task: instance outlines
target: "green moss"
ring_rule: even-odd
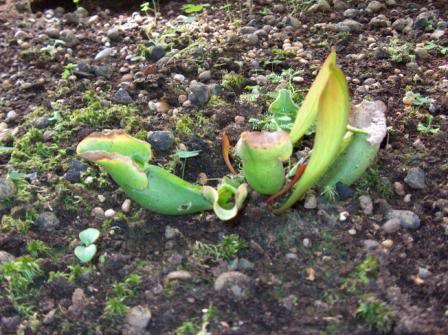
[[[7,232],[17,232],[22,234],[26,234],[34,223],[37,217],[37,214],[35,210],[28,210],[23,217],[19,218],[15,218],[9,215],[3,215],[1,221],[1,230]]]
[[[397,38],[393,38],[390,42],[388,48],[387,46],[387,50],[392,61],[398,63],[402,63],[415,60],[415,55],[413,55],[414,45],[410,43],[401,41]]]
[[[222,241],[215,245],[213,244],[209,244],[198,241],[194,244],[193,249],[193,254],[196,258],[202,262],[210,261],[214,263],[218,262],[222,259],[229,261],[238,255],[239,252],[248,247],[248,244],[237,235],[232,233],[231,235],[225,236]]]
[[[226,89],[231,90],[238,91],[242,89],[245,85],[246,81],[245,77],[240,74],[232,73],[228,73],[223,76],[222,86]]]
[[[346,289],[350,292],[355,293],[363,286],[367,286],[372,279],[376,278],[379,270],[379,262],[375,257],[371,256],[367,256],[350,274],[343,286]]]
[[[356,183],[356,190],[360,193],[368,193],[372,191],[377,193],[383,197],[387,199],[393,197],[393,190],[391,184],[382,177],[379,170],[377,166],[373,166],[368,169],[363,175]]]
[[[376,331],[381,334],[389,333],[392,327],[393,323],[392,312],[388,305],[384,302],[377,298],[373,297],[368,297],[363,299],[359,305],[356,312],[357,316],[365,321],[372,330]]]

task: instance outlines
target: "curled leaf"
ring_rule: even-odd
[[[293,120],[295,119],[298,107],[294,102],[291,96],[291,92],[285,89],[281,89],[278,93],[278,95],[274,102],[269,106],[268,112],[272,114],[274,118],[276,125],[281,129],[285,131],[290,131]]]
[[[283,162],[289,159],[292,153],[292,145],[288,133],[281,131],[276,132],[243,132],[241,135],[236,147],[236,151],[242,160],[244,175],[250,186],[261,194],[273,194],[280,191],[285,182],[285,178]]]
[[[237,187],[228,183],[225,178],[222,183],[218,186],[217,190],[209,186],[204,186],[202,191],[204,196],[213,204],[213,209],[218,218],[224,221],[230,220],[236,216],[243,205],[248,193],[248,189],[247,184],[243,183]]]
[[[230,147],[231,147],[229,138],[227,134],[225,133],[223,133],[222,146],[222,152],[223,158],[227,167],[229,170],[233,175],[237,175],[237,173],[232,165],[230,161]]]

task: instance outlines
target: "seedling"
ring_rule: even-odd
[[[76,68],[76,64],[70,63],[66,65],[65,64],[64,70],[61,76],[62,79],[66,80],[72,75],[75,68]]]
[[[208,7],[209,7],[209,4],[190,4],[190,3],[182,6],[182,9],[185,14],[195,14],[200,13]]]
[[[198,156],[201,151],[202,150],[186,151],[178,150],[174,155],[176,158],[181,159],[182,163],[181,168],[181,177],[184,178],[186,163],[187,163],[187,159],[192,158]]]
[[[374,297],[368,297],[362,301],[356,311],[356,315],[360,318],[364,320],[372,330],[379,332],[381,334],[385,334],[389,333],[392,327],[393,321],[392,317],[392,313],[390,309],[386,303]]]
[[[230,235],[224,236],[223,240],[216,244],[212,244],[196,241],[193,247],[193,252],[194,256],[202,262],[206,262],[209,261],[213,263],[216,263],[223,259],[229,261],[236,257],[240,251],[247,248],[248,246],[247,242],[243,240],[236,234],[232,234]]]
[[[86,263],[92,260],[95,255],[97,251],[97,247],[94,243],[98,238],[100,234],[99,230],[92,228],[88,228],[79,233],[79,238],[82,244],[76,247],[74,252],[77,257],[82,263]]]
[[[440,131],[440,127],[437,127],[432,124],[433,120],[433,116],[431,115],[430,115],[426,117],[426,122],[423,123],[421,122],[418,123],[417,128],[418,132],[422,133],[423,134],[431,134],[435,135],[436,134]]]

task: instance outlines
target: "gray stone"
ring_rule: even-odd
[[[364,245],[364,246],[367,251],[372,251],[376,249],[379,245],[379,242],[378,242],[374,240],[368,239],[363,241]]]
[[[345,11],[349,7],[347,3],[341,0],[333,0],[333,4],[334,10],[339,11]]]
[[[334,25],[333,24],[334,30],[341,32],[362,32],[364,25],[352,19],[346,19],[344,20]]]
[[[18,113],[17,115],[16,111],[9,111],[8,114],[6,114],[5,122],[8,123],[12,123],[16,121],[17,119]]]
[[[404,182],[410,187],[414,189],[423,189],[426,187],[425,180],[425,173],[421,168],[417,167],[412,167],[414,168],[409,169],[408,173],[404,179]]]
[[[273,12],[277,13],[281,13],[285,12],[286,9],[284,5],[282,4],[275,4],[272,8]]]
[[[79,183],[81,180],[81,173],[87,170],[88,166],[85,164],[79,161],[80,160],[72,159],[69,164],[69,168],[65,174],[64,175],[64,179],[65,179],[71,183]]]
[[[101,51],[97,53],[94,59],[95,61],[99,61],[109,57],[112,56],[113,52],[114,52],[114,48],[109,48],[111,47],[107,48],[106,48]]]
[[[251,279],[246,275],[240,272],[236,271],[228,271],[230,272],[225,272],[218,276],[214,284],[214,289],[219,292],[232,296],[237,299],[242,298],[246,298],[250,295],[251,287]]]
[[[83,7],[79,6],[79,8],[78,6],[75,12],[80,17],[84,18],[88,16],[89,14],[89,12]]]
[[[202,72],[201,72],[198,77],[199,80],[204,82],[207,81],[211,79],[211,71],[207,70]]]
[[[44,116],[41,116],[35,120],[35,127],[39,129],[43,129],[47,127],[48,127],[49,123],[48,117]]]
[[[2,202],[11,198],[15,195],[17,190],[15,185],[13,181],[9,179],[3,178],[1,179],[0,180],[0,202]]]
[[[202,106],[206,104],[209,100],[210,98],[210,91],[208,86],[204,84],[196,82],[197,81],[192,81],[189,88],[190,92],[188,96],[188,98],[192,104],[198,106]]]
[[[385,5],[378,1],[374,0],[375,1],[370,1],[367,7],[367,10],[373,13],[377,12],[385,8]]]
[[[307,209],[313,209],[317,208],[317,199],[315,195],[314,194],[310,194],[312,195],[307,196],[304,203],[304,208]]]
[[[255,34],[250,34],[245,36],[245,41],[248,45],[253,46],[257,45],[259,41],[259,37],[254,33]]]
[[[180,270],[178,271],[173,271],[169,273],[168,274],[166,277],[167,280],[188,280],[192,279],[192,275],[191,273],[187,271]]]
[[[419,267],[418,272],[418,276],[422,279],[426,279],[430,277],[431,276],[431,272],[426,268],[422,267]]]
[[[392,210],[387,213],[386,217],[388,220],[393,219],[395,218],[400,220],[400,226],[406,229],[413,230],[417,229],[420,227],[421,221],[418,215],[413,212],[409,210]]]
[[[392,23],[392,28],[396,30],[398,32],[402,32],[404,31],[406,27],[411,26],[412,28],[412,19],[408,18],[399,18]]]
[[[0,265],[5,263],[13,261],[15,258],[14,256],[7,252],[2,250],[0,250]]]
[[[161,46],[156,45],[150,48],[149,58],[154,62],[156,62],[163,58],[166,54],[166,53],[165,49]]]
[[[165,229],[165,238],[168,240],[172,239],[180,235],[181,234],[179,230],[176,228],[170,227],[172,226],[167,226]]]
[[[427,11],[419,14],[416,18],[414,22],[414,28],[417,30],[425,30],[428,26],[430,24],[437,21],[437,18],[434,12],[432,12]]]
[[[329,4],[326,0],[318,0],[316,4],[312,5],[308,10],[310,12],[324,12],[329,11],[331,10],[331,6]]]
[[[294,28],[295,29],[297,29],[301,27],[301,23],[300,20],[292,16],[286,16],[282,21],[286,26],[290,26]],[[266,31],[264,27],[262,28]],[[269,33],[268,30],[267,33]]]
[[[114,41],[119,41],[121,39],[122,35],[122,33],[118,28],[114,27],[110,29],[109,29],[106,34],[109,39],[109,40]]]
[[[426,48],[422,47],[417,47],[414,51],[415,55],[418,60],[426,60],[430,58],[431,58],[431,56]]]
[[[372,199],[370,196],[366,195],[363,195],[359,197],[360,206],[365,214],[367,215],[371,215],[373,212],[373,204]]]
[[[169,131],[155,131],[151,133],[150,133],[147,139],[150,144],[155,151],[160,153],[167,152],[173,147],[174,143],[174,138],[173,134]]]
[[[37,226],[39,231],[46,233],[50,233],[55,231],[59,226],[60,222],[59,220],[53,212],[43,212],[37,217],[36,222],[35,222]]]
[[[56,27],[50,27],[45,30],[45,34],[46,34],[51,38],[58,39],[60,35],[60,30]]]
[[[73,31],[66,29],[60,32],[60,36],[65,43],[65,46],[69,47],[73,47],[80,43]]]
[[[118,104],[128,105],[134,102],[132,98],[129,94],[127,90],[123,88],[119,88],[112,98],[112,101]]]
[[[108,79],[110,79],[112,76],[114,71],[112,67],[108,65],[102,65],[94,68],[95,75],[99,76],[97,77],[102,77]]]
[[[245,26],[240,29],[240,34],[244,35],[249,34],[251,34],[255,32],[256,30],[256,28],[251,26]]]
[[[343,16],[347,18],[354,18],[358,16],[360,12],[358,12],[360,11],[354,8],[350,8],[348,9],[343,12]]]
[[[386,221],[382,227],[385,233],[391,234],[397,232],[401,227],[400,219],[396,218],[389,219],[391,220]]]
[[[143,332],[148,325],[152,317],[151,312],[148,307],[149,306],[143,305],[140,305],[130,308],[126,316],[126,322],[128,326],[130,326],[133,330]]]
[[[375,28],[381,28],[388,27],[390,24],[390,22],[386,16],[382,14],[381,14],[377,16],[371,19],[371,20],[369,23],[369,25]]]
[[[242,258],[238,260],[238,269],[245,270],[249,270],[254,268],[255,267],[254,263],[253,263],[245,258]]]
[[[438,40],[442,38],[445,34],[445,29],[439,29],[435,30],[431,35],[431,38],[434,39]]]

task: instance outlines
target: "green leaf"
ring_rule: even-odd
[[[285,182],[285,178],[283,162],[288,160],[292,153],[293,148],[288,133],[281,131],[275,132],[243,132],[236,146],[236,153],[241,158],[243,165],[243,173],[249,185],[259,193],[268,195],[276,193],[281,189]]]
[[[83,242],[85,246],[88,246],[94,243],[98,238],[100,234],[100,232],[98,229],[92,228],[88,228],[79,233],[79,237],[81,241],[82,242]]]
[[[348,87],[344,76],[341,70],[335,65],[331,63],[327,63],[329,76],[326,84],[318,100],[317,109],[318,111],[317,116],[316,135],[312,153],[306,169],[304,173],[295,186],[291,195],[284,205],[275,212],[281,213],[288,209],[304,196],[305,193],[319,181],[336,159],[340,153],[340,149],[345,135],[348,122],[349,106],[349,100]]]
[[[316,78],[306,96],[298,112],[290,133],[292,143],[295,143],[302,138],[302,137],[313,124],[317,116],[319,108],[319,101],[323,91],[327,84],[328,79],[330,75],[329,64],[336,65],[336,55],[335,51],[332,51],[324,63]]]
[[[199,13],[203,11],[203,10],[210,5],[207,4],[186,4],[182,6],[182,10],[187,14]]]
[[[74,251],[74,252],[76,256],[82,263],[86,263],[92,260],[95,255],[97,251],[97,248],[95,244],[92,244],[88,246],[77,246]]]
[[[293,121],[296,117],[298,106],[294,102],[291,95],[291,92],[285,89],[281,89],[278,93],[277,97],[274,102],[269,106],[268,112],[272,114],[276,122],[280,129],[287,131],[291,129]]]
[[[174,155],[182,159],[186,159],[198,156],[201,151],[202,150],[196,150],[192,151],[177,151]]]
[[[12,147],[10,147],[0,146],[0,154],[10,153],[12,152],[14,148]]]

